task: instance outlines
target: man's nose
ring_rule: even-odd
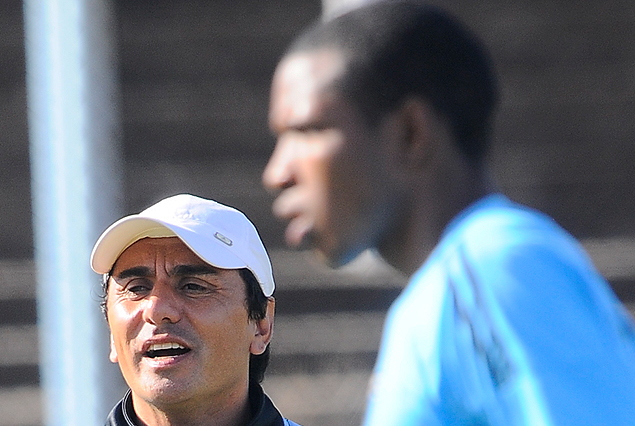
[[[154,325],[158,325],[162,323],[177,323],[181,318],[181,307],[177,296],[172,290],[163,288],[156,288],[161,286],[155,286],[151,294],[145,301],[145,305],[143,309],[143,320]]]
[[[272,191],[280,190],[293,185],[295,183],[292,165],[294,153],[291,147],[290,141],[280,140],[276,144],[272,154],[263,172],[262,181],[265,188]]]

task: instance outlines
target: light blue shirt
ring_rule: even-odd
[[[517,426],[524,425],[635,425],[635,333],[632,321],[605,281],[597,272],[577,241],[546,216],[511,202],[502,195],[491,195],[470,206],[450,223],[438,245],[390,309],[385,325],[383,339],[371,386],[364,426],[465,425]]]

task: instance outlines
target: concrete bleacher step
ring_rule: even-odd
[[[42,409],[40,401],[38,362],[38,340],[36,323],[35,278],[34,264],[31,260],[21,261],[0,261],[0,414],[0,426],[38,426],[42,424]]]
[[[40,402],[40,390],[38,386],[18,386],[8,388],[0,387],[0,413],[3,413],[0,417],[0,425],[5,426],[42,426],[42,408]]]

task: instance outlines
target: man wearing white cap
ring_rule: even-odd
[[[268,362],[274,317],[274,283],[270,261],[256,229],[243,213],[214,201],[181,194],[163,200],[140,213],[122,218],[104,231],[93,248],[91,266],[95,272],[103,274],[103,307],[111,334],[110,360],[119,364],[123,376],[130,389],[109,415],[106,425],[146,425],[291,426],[296,424],[282,417],[260,386]]]

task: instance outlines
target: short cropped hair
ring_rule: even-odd
[[[240,276],[245,284],[246,292],[246,303],[248,318],[255,321],[266,318],[268,302],[272,297],[265,296],[258,281],[254,275],[249,269],[244,268],[238,270]],[[250,354],[249,371],[249,376],[251,382],[262,383],[270,357],[270,345],[267,345],[266,351],[259,355]],[[101,299],[100,305],[107,321],[107,304],[109,279],[112,275],[112,271],[102,276]]]
[[[357,105],[370,123],[376,123],[381,116],[397,109],[409,98],[418,97],[426,101],[447,120],[456,142],[468,160],[479,163],[487,153],[492,124],[492,116],[498,100],[498,89],[492,63],[484,47],[475,35],[454,18],[438,8],[420,2],[391,0],[378,2],[356,9],[326,22],[318,22],[301,34],[288,49],[285,56],[295,53],[312,52],[328,47],[342,53],[347,69],[333,87]]]

